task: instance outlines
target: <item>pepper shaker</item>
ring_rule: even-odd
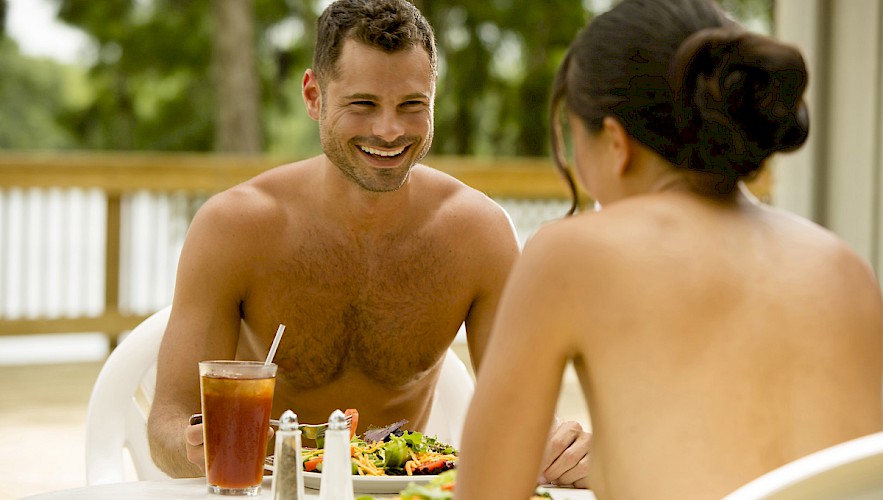
[[[350,448],[350,435],[344,413],[337,409],[329,417],[328,429],[325,435],[325,447],[320,486],[319,500],[354,500],[354,495],[352,479],[352,466]]]
[[[303,460],[301,450],[301,433],[298,426],[297,414],[287,409],[281,416],[279,427],[275,435],[275,452],[274,469],[272,481],[272,499],[277,500],[303,500],[305,496],[303,478]]]

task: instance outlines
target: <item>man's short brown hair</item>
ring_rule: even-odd
[[[338,75],[337,63],[345,40],[352,39],[367,45],[390,53],[422,45],[429,56],[433,74],[437,74],[437,54],[433,30],[420,11],[412,4],[405,0],[336,0],[322,13],[317,22],[317,41],[313,59],[313,69],[321,83],[326,79],[335,79]]]

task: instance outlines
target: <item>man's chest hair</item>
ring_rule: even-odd
[[[386,254],[355,247],[345,248],[330,245],[301,249],[280,265],[278,272],[267,276],[261,288],[252,293],[244,305],[247,321],[264,315],[259,324],[285,323],[289,327],[276,359],[292,386],[307,389],[329,383],[348,370],[357,370],[381,384],[399,387],[432,368],[453,339],[469,308],[471,287],[456,261],[438,249],[414,242],[399,248],[385,248]]]

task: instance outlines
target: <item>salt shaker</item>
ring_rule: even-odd
[[[354,500],[354,496],[352,480],[352,466],[350,448],[350,435],[344,413],[337,409],[330,415],[325,438],[324,458],[322,466],[319,500]]]
[[[298,426],[297,415],[290,410],[286,410],[281,416],[279,427],[275,435],[275,452],[274,469],[272,481],[272,499],[277,500],[301,500],[305,498],[303,478],[303,471],[301,447],[301,432]]]

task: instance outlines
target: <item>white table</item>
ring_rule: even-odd
[[[26,498],[32,500],[73,499],[107,500],[130,499],[206,499],[219,500],[223,498],[236,498],[211,495],[207,492],[205,478],[173,479],[162,481],[144,481],[119,483],[78,488],[45,493]],[[551,493],[555,500],[595,500],[594,494],[587,490],[549,487],[545,489]],[[264,478],[261,495],[257,497],[241,497],[268,499],[272,498],[270,476]],[[318,499],[320,493],[316,490],[306,489],[306,499]],[[395,495],[375,494],[370,494],[377,500],[392,498]]]

